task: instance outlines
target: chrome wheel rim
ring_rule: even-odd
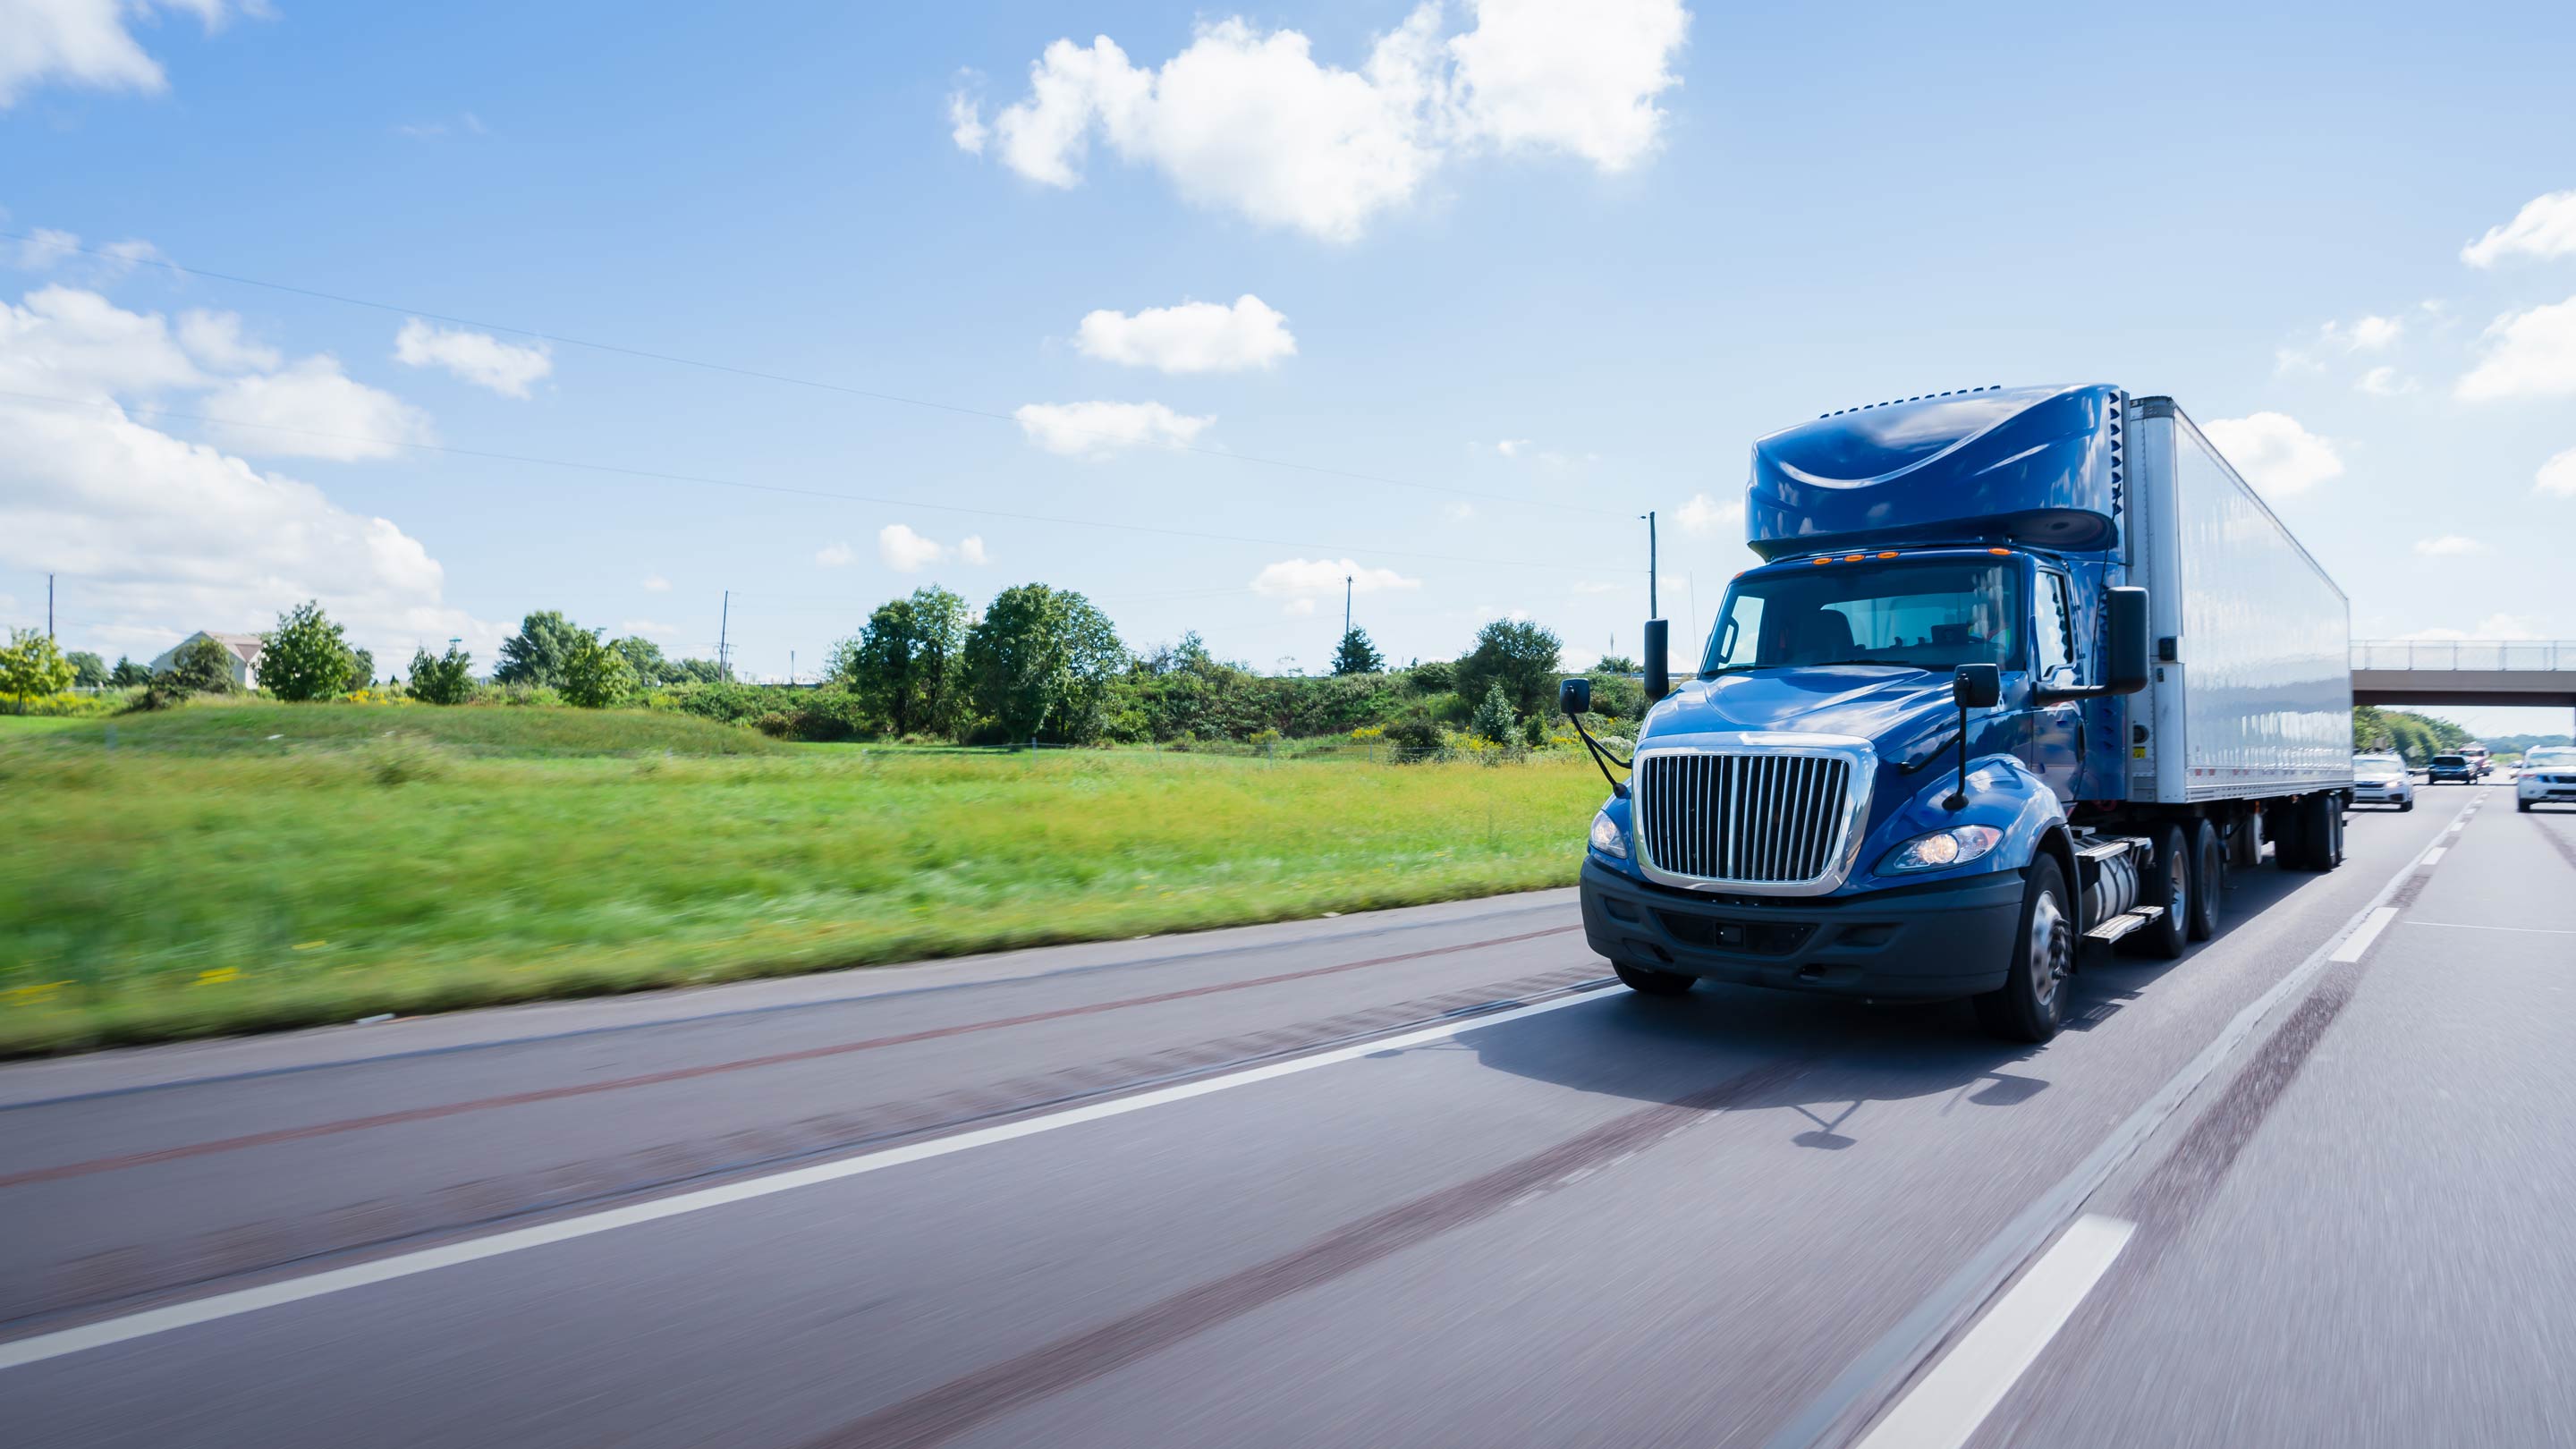
[[[2186,855],[2179,850],[2170,855],[2168,870],[2168,914],[2177,921],[2183,918],[2187,902],[2189,869]]]
[[[2036,1000],[2045,1009],[2053,1009],[2060,983],[2068,971],[2071,955],[2065,918],[2054,894],[2042,893],[2035,903],[2031,920],[2029,969]]]

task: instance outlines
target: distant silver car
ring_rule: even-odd
[[[2354,787],[2353,804],[2395,805],[2401,813],[2414,809],[2415,794],[2412,776],[2403,758],[2396,753],[2356,755],[2353,761]]]
[[[2539,747],[2526,751],[2516,772],[2517,810],[2527,813],[2540,804],[2551,802],[2576,804],[2576,747]]]

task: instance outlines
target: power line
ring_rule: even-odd
[[[689,485],[722,487],[890,507],[1220,542],[1241,543],[1510,568],[1540,568],[1600,573],[1596,565],[1475,558],[1417,551],[1248,536],[921,501],[518,454],[226,419],[148,404],[123,405],[113,401],[73,398],[0,389],[0,397],[131,415],[142,415],[430,452],[489,461],[558,468]]]
[[[891,393],[429,311],[184,265],[158,257],[129,257],[50,238],[41,243],[51,250],[69,251],[118,262],[159,267],[175,273],[280,292],[345,305],[513,335],[552,344],[1011,424],[1022,426],[1014,414]],[[1234,452],[1229,450],[1173,441],[1155,446],[1253,465],[1381,485],[1412,488],[1506,504],[1604,516],[1620,516],[1618,510],[1512,496]],[[1139,441],[1128,433],[1066,425],[1064,430],[1121,442]],[[35,244],[37,237],[0,230],[0,237]]]

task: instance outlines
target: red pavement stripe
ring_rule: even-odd
[[[177,1160],[513,1106],[519,1106],[832,1057],[876,1049],[1230,992],[1528,941],[1580,930],[1577,924],[1230,982],[1215,983],[1136,997],[650,1073],[356,1117],[0,1175],[0,1189],[140,1167]]]

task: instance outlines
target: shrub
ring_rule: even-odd
[[[1438,725],[1427,719],[1413,718],[1387,726],[1384,732],[1385,740],[1398,751],[1397,759],[1409,757],[1424,758],[1444,747],[1445,739]]]
[[[328,618],[316,601],[309,600],[280,614],[275,630],[263,635],[258,677],[262,688],[275,697],[288,702],[310,702],[343,694],[356,684],[371,683],[372,659],[367,661],[368,676],[359,677],[360,661],[346,641],[342,626]]]
[[[1517,725],[1512,699],[1503,681],[1498,678],[1491,680],[1469,720],[1468,732],[1476,738],[1495,743],[1507,742],[1516,732]]]
[[[182,697],[191,694],[229,694],[237,691],[239,686],[233,675],[234,657],[229,649],[211,637],[199,637],[183,645],[173,656],[170,668],[153,678],[156,689],[165,682]]]
[[[50,636],[31,629],[12,629],[9,643],[0,649],[0,693],[13,697],[21,714],[31,698],[57,696],[71,686],[76,675],[75,666],[63,656]]]
[[[1457,667],[1449,661],[1429,661],[1413,664],[1404,674],[1415,690],[1424,693],[1443,693],[1455,690],[1457,683]]]
[[[443,706],[462,705],[473,697],[474,685],[470,675],[471,655],[452,644],[443,655],[434,657],[423,648],[417,649],[411,664],[410,695],[426,703]]]
[[[625,654],[592,636],[573,643],[561,663],[560,689],[564,699],[576,707],[594,709],[613,707],[634,695],[638,686],[635,670]]]

